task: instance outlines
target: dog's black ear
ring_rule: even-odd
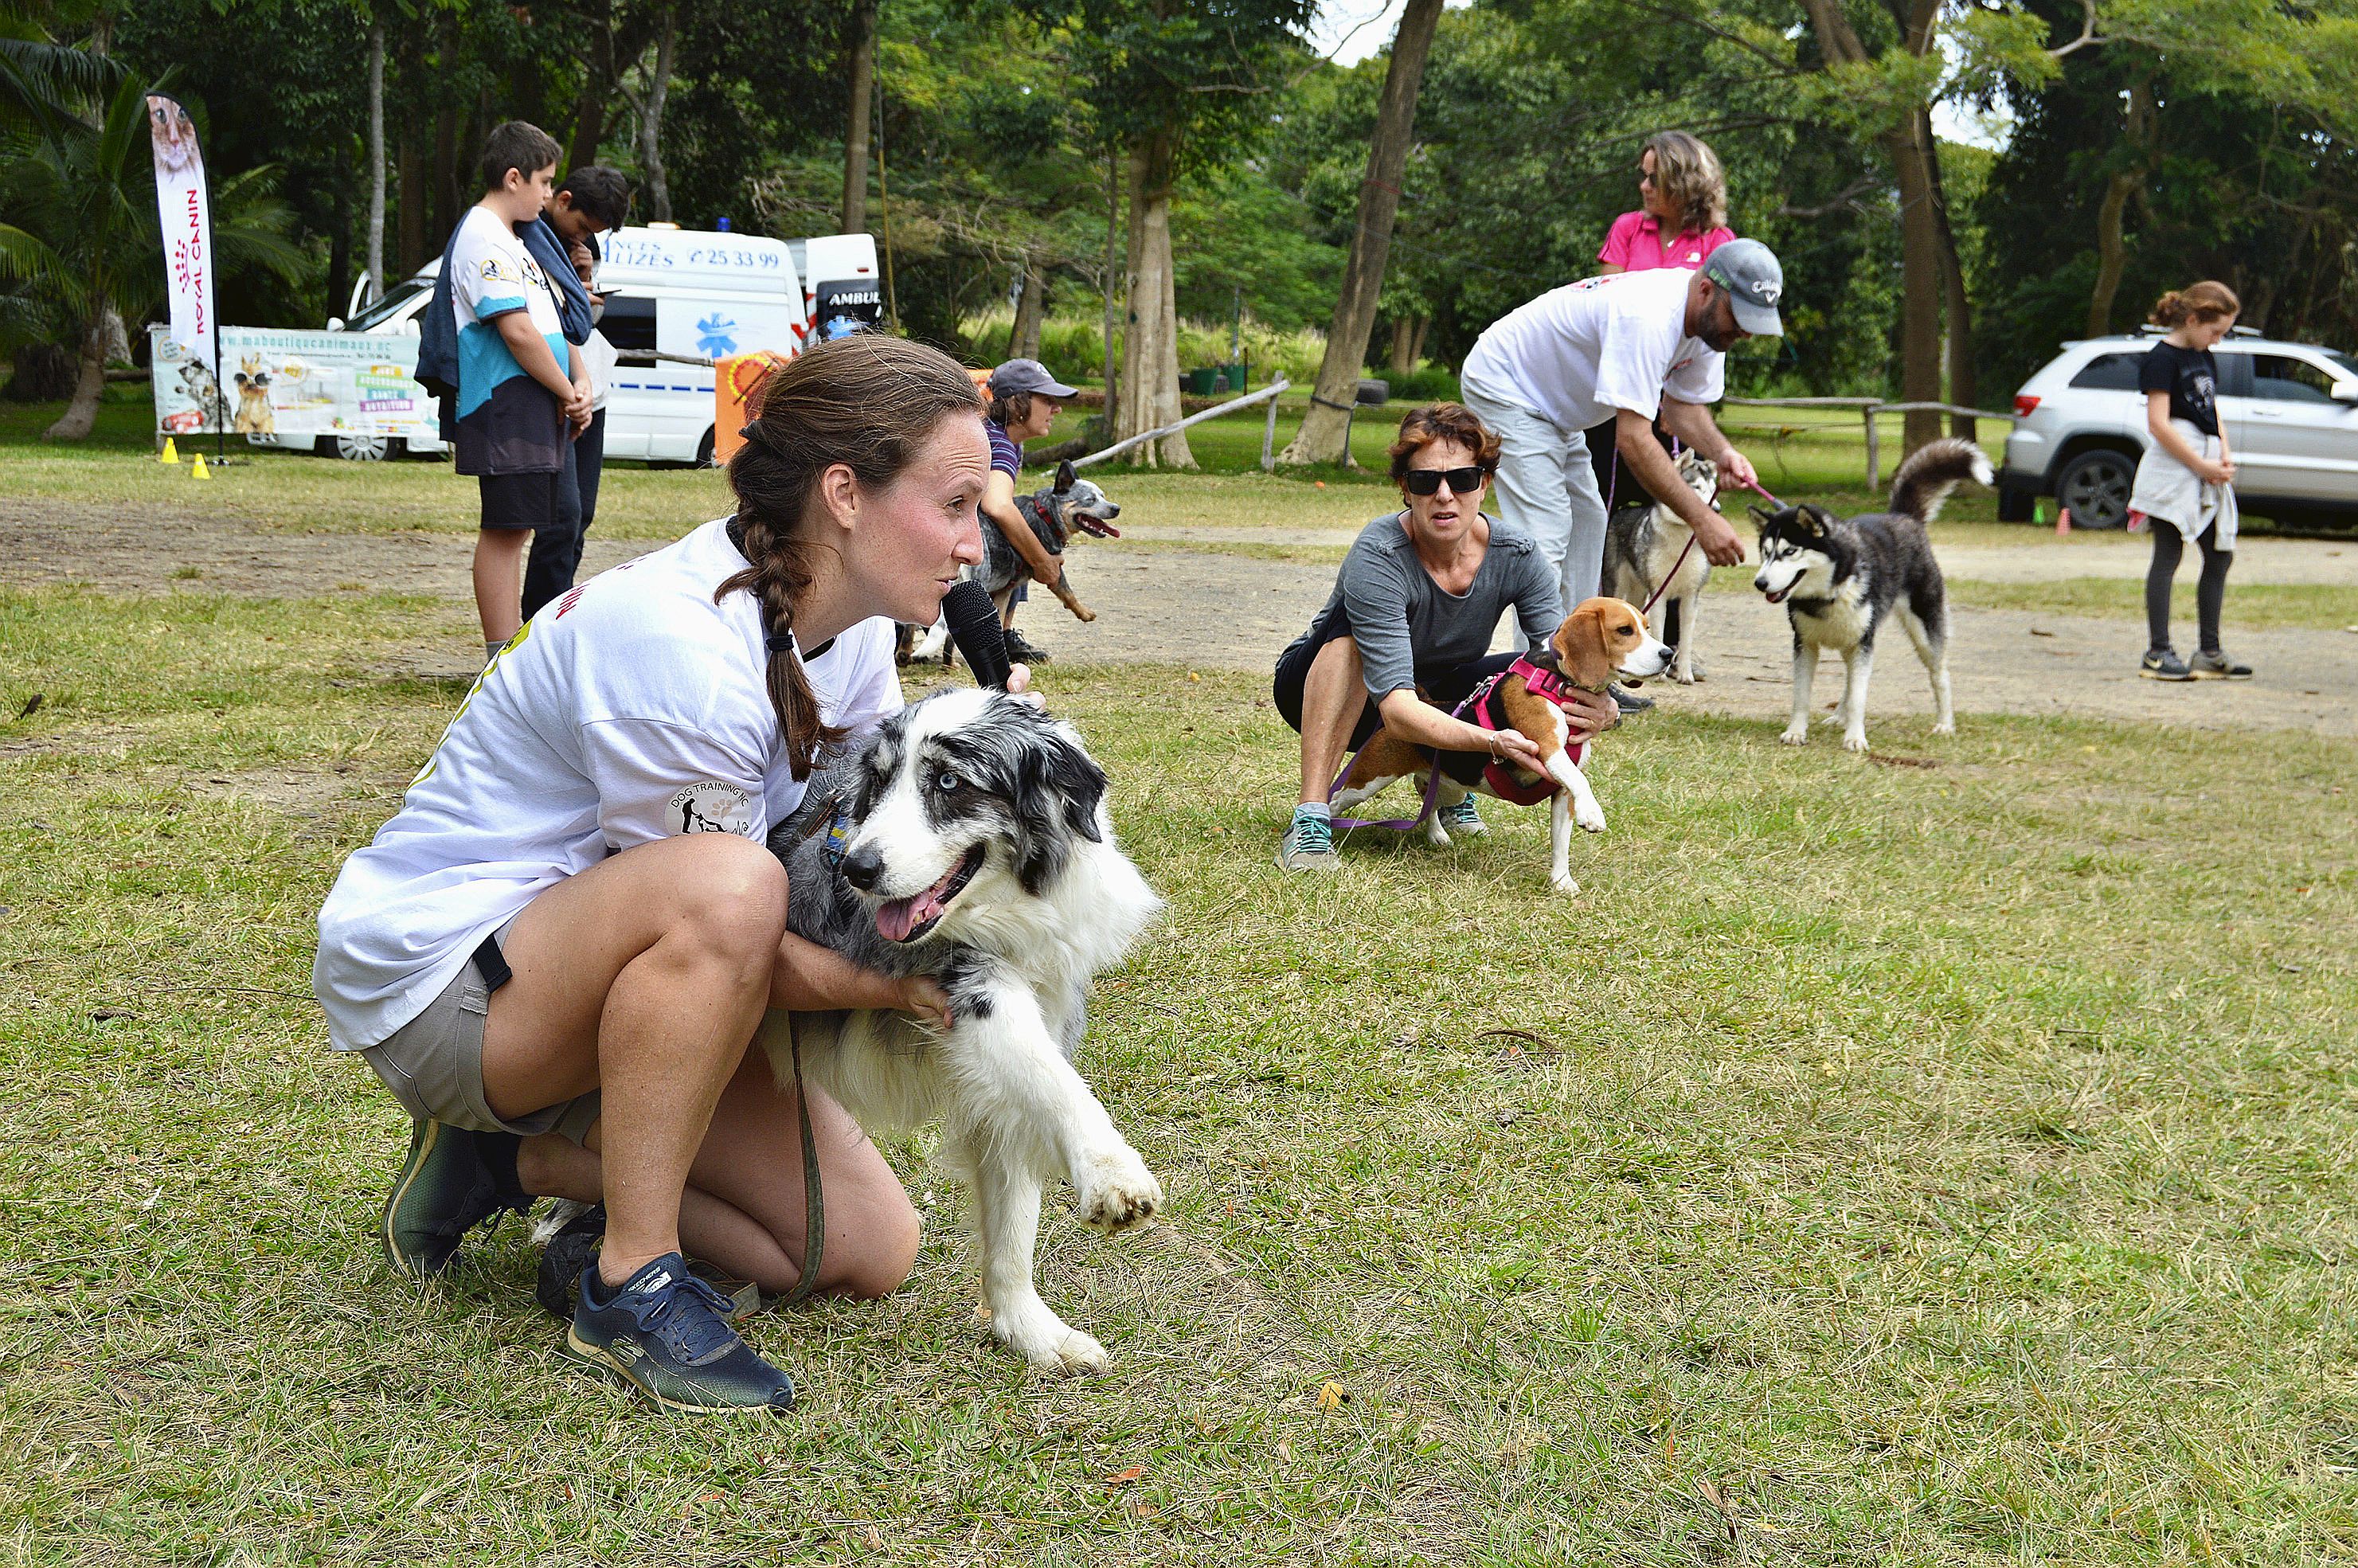
[[[1076,470],[1070,460],[1060,462],[1054,477],[1053,488],[1055,492],[1062,492],[1072,489],[1076,480]]]
[[[1074,835],[1096,842],[1103,841],[1097,819],[1108,785],[1103,770],[1060,728],[1042,717],[1039,735],[1022,748],[1016,791],[1014,849],[1018,879],[1027,892],[1036,896],[1063,871]]]
[[[1822,538],[1826,535],[1829,519],[1821,508],[1804,504],[1801,509],[1801,518],[1812,537]]]
[[[1773,521],[1773,514],[1757,503],[1749,503],[1747,511],[1764,528]]]

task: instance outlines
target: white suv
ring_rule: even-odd
[[[2317,345],[2274,341],[2241,327],[2217,346],[2219,414],[2237,470],[2235,492],[2242,510],[2279,521],[2358,523],[2358,358]],[[2138,369],[2161,330],[2072,342],[2026,382],[2014,399],[2017,418],[2007,442],[1999,483],[1999,517],[2009,522],[2028,520],[2039,495],[2053,494],[2069,509],[2074,527],[2116,528],[2124,524],[2136,463],[2148,441],[2145,395],[2138,390]]]

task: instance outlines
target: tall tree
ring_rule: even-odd
[[[1358,200],[1358,217],[1310,408],[1300,429],[1282,457],[1284,463],[1351,462],[1347,444],[1350,414],[1380,299],[1422,75],[1442,8],[1442,0],[1409,0],[1394,38]]]
[[[639,116],[636,137],[643,191],[652,221],[665,222],[673,221],[670,189],[663,156],[664,120],[674,74],[679,34],[679,16],[676,5],[665,3],[655,13],[652,26],[653,37],[638,59],[639,84],[633,89],[625,79],[618,84]]]
[[[853,233],[865,230],[869,174],[871,123],[874,88],[878,18],[876,0],[857,0],[850,23],[848,97],[844,149],[843,189],[839,232]]]
[[[1180,416],[1176,295],[1172,229],[1173,189],[1190,162],[1217,162],[1257,142],[1269,124],[1271,100],[1304,59],[1299,38],[1315,8],[1315,0],[1026,0],[1026,9],[1052,27],[1087,85],[1086,101],[1124,150],[1130,225],[1126,254],[1130,298],[1115,435],[1129,437],[1172,423]],[[1136,460],[1151,466],[1195,467],[1184,433],[1138,448]]]
[[[368,34],[368,89],[366,147],[369,168],[369,185],[365,268],[372,299],[383,292],[384,280],[384,254],[385,203],[384,78],[385,54],[385,29],[384,20],[372,7]]]

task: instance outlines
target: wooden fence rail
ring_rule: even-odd
[[[1876,422],[1877,416],[1929,410],[1967,419],[1970,438],[1978,441],[1978,420],[1986,419],[2014,420],[2016,416],[1938,402],[1889,402],[1864,397],[1749,398],[1730,396],[1724,399],[1727,404],[1776,407],[1846,407],[1858,409],[1863,418],[1866,449],[1866,488],[1871,492],[1880,489],[1879,439]]]
[[[1266,387],[1187,416],[1177,422],[1128,438],[1107,448],[1072,460],[1076,470],[1104,461],[1147,442],[1159,439],[1196,424],[1261,402],[1267,405],[1261,466],[1265,471],[1275,468],[1273,442],[1277,396],[1293,384],[1282,375]]]

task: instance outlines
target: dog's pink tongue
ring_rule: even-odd
[[[905,941],[913,932],[943,911],[936,887],[908,898],[891,902],[879,907],[876,915],[878,930],[888,941]]]

